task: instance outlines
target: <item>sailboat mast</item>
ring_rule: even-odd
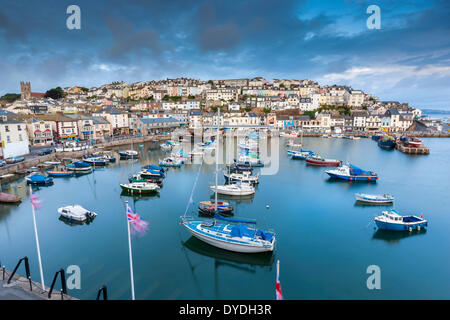
[[[216,171],[215,190],[215,212],[217,212],[218,198],[217,194],[218,178],[218,170],[219,152],[219,137],[220,129],[219,131],[220,112],[220,108],[218,108],[217,125],[216,147],[216,151],[215,149],[216,155]]]

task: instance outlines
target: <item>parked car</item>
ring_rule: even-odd
[[[54,151],[50,148],[44,148],[46,149],[42,149],[38,151],[37,152],[38,155],[45,155],[50,154]]]
[[[2,160],[0,160],[0,167],[1,167],[7,164],[6,161]]]
[[[10,157],[6,159],[5,160],[7,164],[11,164],[23,161],[25,160],[25,158],[20,156],[16,156],[18,157]]]

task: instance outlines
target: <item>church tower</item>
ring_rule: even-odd
[[[21,90],[21,99],[23,100],[27,100],[31,99],[31,86],[30,82],[22,82],[21,80],[20,84]]]

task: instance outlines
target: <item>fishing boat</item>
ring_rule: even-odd
[[[379,139],[378,138],[378,142],[377,142],[379,147],[385,149],[393,149],[395,146],[396,142],[394,137],[387,135],[385,135]]]
[[[257,184],[258,182],[258,176],[252,176],[250,171],[244,171],[240,173],[224,173],[224,176],[227,182],[237,182],[253,184]]]
[[[169,167],[181,167],[183,163],[181,160],[169,157],[162,160],[159,160],[159,164],[160,166]]]
[[[256,158],[249,156],[243,155],[245,156],[240,156],[237,161],[235,159],[235,163],[240,166],[243,167],[263,167],[264,165],[263,161],[262,163],[258,158]]]
[[[79,222],[83,222],[87,220],[93,220],[97,215],[97,213],[88,210],[79,205],[72,205],[68,206],[62,207],[58,209],[58,213],[63,217],[70,220],[74,220]]]
[[[351,136],[350,138],[353,140],[360,140],[360,136]]]
[[[372,204],[392,204],[395,198],[391,195],[386,194],[382,195],[374,195],[359,193],[355,193],[355,197],[357,201]]]
[[[252,253],[269,252],[273,251],[275,243],[275,233],[262,230],[256,228],[256,221],[240,219],[233,219],[222,216],[216,212],[214,221],[210,222],[194,220],[184,218],[181,223],[193,236],[213,246],[229,251],[245,253]],[[215,219],[226,220],[226,224]],[[251,224],[255,227],[249,227],[243,224]]]
[[[318,155],[313,155],[306,158],[306,163],[310,165],[319,166],[337,166],[341,165],[341,161],[340,160],[330,159],[326,159]]]
[[[35,173],[40,171],[40,168],[36,167],[29,167],[31,168],[27,168],[26,171],[28,173]]]
[[[411,138],[408,138],[406,142],[405,141],[406,146],[416,148],[421,146],[422,145],[422,141],[419,139],[413,137],[409,137]]]
[[[88,172],[92,171],[92,166],[89,164],[83,161],[75,161],[71,163],[66,165],[67,170],[71,171],[82,172]]]
[[[139,153],[137,151],[133,150],[125,150],[127,151],[122,151],[118,152],[120,157],[120,160],[135,159],[139,158]]]
[[[14,195],[2,192],[0,192],[0,203],[19,203],[21,202],[21,198]]]
[[[25,177],[25,179],[28,184],[37,185],[49,185],[53,183],[53,179],[40,174],[35,173]]]
[[[204,214],[202,215],[214,216],[214,214],[216,210],[216,205],[215,201],[203,201],[201,202],[200,202],[198,207],[199,213]],[[222,215],[231,215],[233,211],[233,206],[228,202],[221,201],[217,201],[217,211]]]
[[[133,183],[123,184],[119,184],[122,189],[122,190],[133,194],[144,194],[153,193],[159,191],[160,188],[157,184],[153,183],[145,182],[131,182]]]
[[[343,165],[336,169],[330,169],[325,171],[331,178],[342,179],[352,181],[363,181],[376,182],[379,176],[374,172],[363,170],[355,166],[350,164],[351,165]]]
[[[92,166],[106,166],[109,162],[109,161],[103,158],[97,157],[90,157],[92,158],[87,158],[83,160],[85,162],[91,165]]]
[[[210,186],[211,190],[220,194],[234,196],[244,196],[251,195],[255,193],[255,190],[253,186],[247,183],[235,183],[237,184],[220,185],[214,186]]]
[[[411,215],[403,216],[399,214],[396,210],[390,210],[388,211],[383,211],[381,215],[374,218],[374,220],[378,228],[383,230],[398,231],[406,231],[419,230],[428,226],[428,221],[420,217]]]

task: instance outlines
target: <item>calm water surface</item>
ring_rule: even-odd
[[[36,192],[42,201],[42,208],[36,213],[46,285],[50,284],[55,272],[70,265],[80,265],[82,275],[81,290],[69,290],[69,294],[82,299],[95,299],[98,288],[105,283],[110,299],[130,299],[130,290],[125,200],[151,225],[146,235],[132,240],[136,295],[137,299],[275,299],[276,259],[280,260],[283,293],[286,299],[450,299],[450,181],[450,139],[423,139],[432,152],[427,156],[409,156],[394,150],[385,152],[369,139],[359,140],[304,138],[304,145],[327,157],[352,161],[355,165],[378,172],[380,178],[377,184],[330,181],[322,168],[309,167],[302,161],[290,160],[286,155],[284,145],[280,146],[280,169],[277,175],[261,176],[255,197],[231,201],[235,207],[235,217],[257,218],[260,228],[273,228],[277,234],[276,249],[272,255],[249,255],[235,254],[211,247],[192,237],[179,223],[187,204],[199,166],[186,164],[183,168],[169,170],[159,196],[135,197],[122,196],[119,183],[123,183],[144,164],[156,163],[163,155],[156,144],[149,143],[139,148],[142,158],[138,161],[118,161],[107,168],[76,178],[56,178],[53,186],[37,188]],[[26,255],[30,258],[32,279],[39,282],[39,274],[28,191],[24,180],[2,186],[3,191],[17,194],[24,199],[20,205],[0,205],[0,262],[11,270],[20,258]],[[372,218],[388,207],[355,205],[355,192],[380,194],[391,193],[395,195],[395,208],[402,213],[422,214],[430,221],[428,230],[417,233],[385,233],[375,230]],[[71,204],[79,204],[100,214],[90,225],[69,225],[59,220],[58,207]],[[203,165],[194,197],[194,205],[213,196],[208,187],[215,182],[214,165]],[[368,265],[378,265],[381,269],[381,290],[367,290]],[[189,214],[197,215],[191,206]]]

